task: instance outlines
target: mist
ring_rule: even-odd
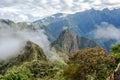
[[[0,60],[4,60],[13,56],[14,56],[18,55],[25,45],[26,41],[30,40],[31,41],[37,44],[43,49],[46,54],[47,55],[50,49],[49,50],[49,46],[50,42],[49,42],[47,37],[44,33],[44,30],[40,29],[35,31],[28,29],[21,30],[14,28],[9,27],[11,26],[6,26],[6,25],[2,27],[0,25]]]
[[[120,42],[120,28],[118,28],[112,24],[110,24],[106,22],[102,22],[101,24],[96,26],[97,28],[98,29],[94,30],[94,37],[98,39],[111,40],[109,39],[117,40],[115,41]]]

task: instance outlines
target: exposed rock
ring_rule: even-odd
[[[53,47],[57,50],[65,53],[69,54],[77,50],[86,48],[89,47],[87,48],[91,47],[95,47],[98,46],[96,42],[84,37],[79,36],[75,34],[75,33],[68,29],[65,30],[61,32],[59,38],[58,36],[57,40],[56,40],[50,45]]]

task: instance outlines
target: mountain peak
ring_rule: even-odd
[[[76,35],[73,31],[68,28],[66,29],[65,29],[59,34],[61,35],[65,35],[76,36]]]
[[[99,45],[95,44],[97,43],[87,38],[83,37],[81,37],[77,35],[72,31],[70,29],[66,29],[62,31],[57,39],[58,40],[56,40],[50,45],[53,47],[58,51],[63,52],[69,54],[77,50],[89,47],[95,47]]]
[[[14,23],[14,22],[8,19],[0,19],[0,22],[3,23],[7,24]]]
[[[41,48],[36,44],[30,41],[27,41],[23,51],[23,52],[19,55],[23,57],[20,58],[24,58],[21,60],[28,60],[26,61],[37,60],[47,60],[46,54],[45,56],[43,49],[42,51],[42,48]]]
[[[73,31],[68,28],[65,29],[61,32],[72,32],[73,34]]]
[[[6,67],[9,68],[15,65],[18,65],[16,66],[20,65],[25,62],[29,62],[42,61],[46,61],[47,63],[48,60],[45,54],[44,55],[44,51],[41,49],[43,48],[41,48],[36,44],[30,41],[27,41],[25,45],[25,46],[18,55],[9,59],[2,62],[2,64],[4,65],[0,66],[1,71],[0,69],[0,73],[4,73],[6,70],[5,69]],[[5,71],[2,71],[3,70]]]

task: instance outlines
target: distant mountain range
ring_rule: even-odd
[[[119,29],[120,27],[120,9],[115,9],[111,10],[107,9],[101,10],[103,11],[98,10],[90,9],[92,10],[88,10],[83,12],[78,12],[74,14],[67,15],[61,14],[63,13],[58,13],[48,17],[32,22],[22,22],[16,23],[12,21],[8,20],[1,19],[0,22],[0,27],[7,26],[14,27],[18,29],[30,29],[35,30],[40,29],[44,29],[45,32],[48,37],[49,41],[52,42],[56,40],[60,33],[61,32],[65,29],[67,29],[67,28],[74,32],[78,35],[81,36],[86,37],[93,40],[97,42],[97,44],[98,44],[105,48],[109,51],[110,51],[110,46],[115,43],[118,42],[114,39],[106,40],[102,38],[103,39],[97,39],[94,35],[94,30],[98,29],[97,28],[96,25],[100,25],[102,22],[106,22],[113,25],[117,28]]]
[[[110,49],[111,44],[113,44],[117,41],[113,40],[107,40],[107,41],[103,39],[99,39],[99,40],[94,37],[93,32],[97,27],[96,26],[96,25],[100,25],[102,22],[106,22],[112,24],[117,28],[120,28],[120,9],[115,9],[111,10],[105,9],[101,11],[92,9],[91,10],[83,11],[85,12],[80,12],[73,14],[69,15],[65,15],[61,13],[56,14],[49,17],[47,17],[43,19],[35,21],[34,23],[38,24],[40,27],[41,28],[45,30],[47,35],[48,35],[50,41],[54,41],[58,36],[63,29],[68,28],[73,31],[79,35],[90,38],[97,41],[99,45],[100,44],[101,45],[109,51]]]
[[[29,22],[22,22],[16,23],[8,19],[0,19],[0,28],[4,28],[9,27],[18,29],[22,30],[20,29],[29,29],[34,30],[39,28],[40,27],[36,24]]]

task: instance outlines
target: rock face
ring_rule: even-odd
[[[58,39],[54,41],[51,45],[53,47],[57,50],[68,54],[80,49],[83,49],[89,47],[95,47],[99,45],[95,44],[97,43],[87,38],[83,37],[81,37],[75,34],[75,33],[68,29],[66,29],[64,30],[59,34],[61,35],[57,38]]]

